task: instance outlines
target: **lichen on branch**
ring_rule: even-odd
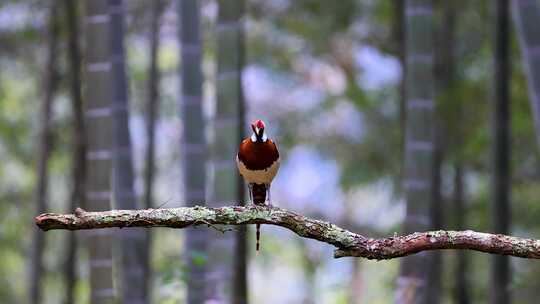
[[[349,231],[327,222],[306,217],[291,211],[275,207],[251,206],[243,207],[237,206],[214,208],[196,206],[192,207],[137,210],[116,210],[97,212],[88,212],[78,208],[74,214],[64,214],[46,213],[35,217],[36,225],[44,231],[58,229],[76,230],[108,228],[147,227],[160,227],[181,228],[200,225],[229,225],[266,224],[280,226],[288,229],[302,237],[313,239],[330,244],[336,247],[335,254],[336,258],[349,256],[380,260],[401,257],[428,250],[447,249],[467,249],[489,253],[536,259],[540,259],[540,240],[529,239],[504,235],[470,231],[439,231],[417,232],[412,234],[378,239],[369,238]]]

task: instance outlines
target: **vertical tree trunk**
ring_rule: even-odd
[[[405,0],[396,0],[393,2],[394,6],[394,20],[393,33],[396,44],[396,49],[401,67],[402,67],[401,78],[398,89],[400,116],[399,114],[400,123],[400,127],[402,131],[400,139],[400,153],[401,161],[400,180],[404,177],[405,149],[406,109],[406,96],[405,92],[406,76],[406,66],[405,62],[406,50],[405,37],[406,33],[405,18]]]
[[[457,230],[461,230],[465,229],[465,222],[466,214],[464,190],[464,172],[461,147],[464,139],[463,126],[459,123],[463,116],[463,104],[455,97],[456,79],[456,60],[454,52],[456,41],[455,36],[456,4],[451,1],[439,1],[442,5],[443,13],[441,33],[438,35],[440,48],[439,51],[440,55],[439,68],[437,72],[439,85],[438,92],[441,96],[444,109],[453,108],[457,114],[453,121],[453,127],[447,131],[449,145],[453,148],[455,161],[454,162],[454,181],[453,208],[448,209],[454,211],[447,213],[448,217],[453,219],[453,228]],[[453,298],[455,303],[466,304],[470,303],[469,294],[469,284],[467,278],[467,254],[463,251],[456,251],[457,257],[454,272]],[[436,230],[440,227],[434,227]],[[442,114],[445,112],[438,112]]]
[[[152,2],[151,6],[152,11],[150,27],[150,59],[148,85],[148,97],[146,113],[147,113],[146,122],[147,135],[146,164],[144,182],[145,180],[144,208],[153,208],[153,187],[155,172],[155,126],[160,104],[158,87],[160,79],[160,75],[158,67],[158,55],[160,40],[159,29],[160,31],[160,20],[164,5],[163,0],[157,0]],[[146,298],[151,299],[152,276],[151,265],[152,231],[149,229],[145,231],[145,242],[143,250],[144,261],[143,270],[144,285],[148,295]]]
[[[406,121],[404,190],[407,204],[404,228],[405,233],[426,230],[430,227],[430,208],[432,197],[432,173],[434,144],[433,143],[433,125],[434,107],[433,92],[434,88],[433,73],[433,37],[432,33],[433,21],[433,14],[431,0],[407,0],[405,4],[406,50],[406,84]],[[419,254],[402,259],[396,294],[396,303],[427,303],[426,289],[428,254]]]
[[[350,283],[350,292],[349,296],[348,303],[353,304],[361,304],[365,286],[362,274],[362,259],[352,259],[352,273]]]
[[[71,0],[64,0],[65,9],[68,29],[68,53],[70,88],[71,101],[73,112],[72,155],[72,189],[70,197],[69,210],[71,213],[78,206],[87,207],[84,199],[86,175],[86,164],[85,160],[86,146],[86,138],[83,111],[83,105],[81,91],[81,80],[80,73],[81,59],[79,43],[79,29],[77,7],[77,3]],[[66,259],[64,265],[65,295],[65,304],[73,304],[75,300],[75,295],[74,291],[77,278],[76,273],[76,264],[77,232],[69,232],[68,240],[66,246]]]
[[[445,216],[443,212],[442,177],[442,169],[445,159],[448,132],[452,130],[447,130],[444,122],[445,116],[445,111],[451,103],[455,103],[455,99],[452,96],[454,88],[455,69],[454,50],[454,31],[455,19],[454,2],[450,1],[438,1],[442,17],[437,36],[438,40],[436,52],[436,58],[435,75],[437,99],[437,107],[434,125],[435,131],[433,156],[432,187],[431,214],[431,225],[430,229],[434,230],[443,229]],[[442,294],[443,253],[438,251],[429,253],[430,257],[427,287],[427,303],[440,303]]]
[[[460,250],[456,252],[457,258],[455,273],[454,302],[458,304],[467,304],[471,303],[469,296],[469,283],[467,274],[468,266],[468,261],[466,251]],[[466,211],[465,206],[464,183],[464,170],[462,165],[459,163],[454,166],[455,173],[454,180],[454,212],[455,230],[461,230],[465,229],[465,219]]]
[[[230,1],[220,0],[217,29],[217,101],[214,125],[213,160],[213,169],[214,177],[211,201],[218,205],[227,201],[242,201],[244,197],[239,197],[240,191],[240,179],[233,156],[237,154],[237,148],[241,138],[239,133],[244,127],[241,115],[243,105],[242,94],[241,76],[243,60],[243,25],[241,21],[245,8],[245,1]],[[237,235],[236,250],[244,250],[244,252],[233,252],[233,238],[220,236],[218,240],[213,241],[215,256],[211,255],[211,260],[216,262],[210,266],[216,280],[208,283],[214,287],[211,291],[211,296],[216,299],[238,303],[247,303],[247,291],[245,243],[245,230]],[[234,269],[230,266],[236,258]],[[232,290],[232,294],[228,292]]]
[[[47,211],[48,207],[48,182],[49,176],[48,167],[48,163],[51,147],[51,109],[58,78],[56,64],[56,58],[58,31],[58,1],[52,1],[50,6],[49,25],[47,36],[47,56],[46,69],[42,76],[42,92],[44,97],[42,101],[40,112],[40,127],[37,170],[38,170],[38,177],[35,194],[36,204],[36,213],[40,214]],[[41,286],[44,275],[43,266],[43,254],[45,247],[45,240],[43,232],[38,229],[34,229],[34,234],[31,251],[30,276],[29,303],[42,303],[42,297]]]
[[[509,34],[509,0],[496,0],[496,11],[494,65],[495,65],[493,123],[493,176],[491,193],[492,197],[493,231],[496,233],[509,234],[511,211],[510,204],[510,108],[509,104],[510,66],[509,47],[510,43]],[[491,303],[510,303],[510,282],[511,276],[509,258],[505,256],[492,256],[491,290]]]
[[[124,6],[122,0],[109,0],[110,32],[110,60],[112,67],[113,143],[113,188],[115,207],[119,209],[137,209],[137,198],[134,192],[133,184],[134,180],[132,154],[129,126],[128,88],[125,67],[124,34]],[[149,303],[148,296],[146,290],[146,282],[144,276],[144,263],[145,235],[143,229],[127,229],[119,232],[121,269],[120,284],[122,295],[121,299],[123,303]]]
[[[206,174],[207,148],[205,136],[205,127],[202,104],[202,88],[203,80],[201,67],[202,59],[202,52],[200,28],[200,9],[198,0],[181,0],[178,5],[180,21],[179,37],[181,42],[181,68],[180,72],[182,93],[180,101],[180,113],[184,131],[182,139],[183,170],[185,201],[191,204],[206,202]],[[185,249],[185,258],[188,266],[187,297],[187,303],[204,303],[207,299],[208,289],[212,286],[207,280],[207,267],[209,263],[207,248],[208,244],[214,245],[214,242],[208,242],[209,236],[209,231],[202,229],[188,228],[186,232]]]
[[[512,0],[514,20],[516,27],[525,71],[528,85],[529,96],[536,130],[537,142],[540,149],[540,28],[538,25],[540,18],[540,2],[533,0]]]
[[[301,303],[306,304],[312,304],[317,303],[317,277],[316,273],[317,269],[320,265],[320,260],[314,257],[307,245],[307,241],[304,239],[298,239],[299,248],[301,253],[302,264],[301,265],[303,273],[304,283],[305,288],[304,292],[304,296]]]
[[[351,274],[348,286],[349,286],[348,291],[349,290],[347,297],[347,303],[352,304],[359,304],[363,302],[363,296],[365,289],[362,272],[362,263],[361,259],[350,259]],[[351,206],[354,204],[345,204],[345,208],[343,213],[343,217],[339,226],[344,227],[347,229],[358,230],[353,228],[354,226],[351,215],[355,213],[351,210],[356,206]]]
[[[443,213],[442,206],[443,202],[442,189],[442,170],[444,159],[444,139],[445,133],[439,116],[435,126],[435,132],[433,157],[432,176],[432,196],[430,210],[430,230],[436,230],[443,229]],[[443,290],[442,289],[443,256],[441,250],[427,253],[429,260],[427,268],[426,303],[435,304],[440,303]]]
[[[91,211],[111,210],[110,198],[111,200],[110,183],[112,152],[111,154],[112,107],[112,65],[110,61],[110,19],[107,0],[87,0],[85,21],[86,27],[86,58],[85,117],[85,125],[87,129],[88,149],[86,154],[87,168],[87,184],[86,195],[87,209]],[[97,230],[85,232],[85,241],[88,245],[89,253],[90,281],[90,303],[115,303],[115,294],[113,286],[112,269],[113,262],[112,260],[113,230]]]
[[[221,102],[232,103],[237,103],[238,121],[236,139],[238,143],[244,138],[245,122],[245,104],[242,83],[242,73],[245,62],[245,52],[244,25],[242,19],[245,14],[245,0],[240,0],[230,4],[230,1],[222,0],[220,3],[220,21],[218,25],[218,74],[223,76],[228,71],[235,71],[236,76],[229,85],[234,85],[237,89],[236,94],[223,95]],[[232,303],[237,304],[246,304],[250,301],[248,299],[247,262],[248,258],[247,231],[247,226],[243,225],[238,230],[235,236],[234,272],[233,285]],[[244,182],[241,176],[237,173],[237,191],[235,201],[238,201],[240,205],[245,205],[245,189]],[[230,35],[234,35],[235,40],[231,42],[223,40]],[[232,60],[235,65],[227,65]],[[226,51],[233,52],[227,56]],[[227,28],[227,25],[232,25],[232,28]],[[229,31],[232,33],[223,33],[223,31]],[[220,80],[218,75],[218,89]]]

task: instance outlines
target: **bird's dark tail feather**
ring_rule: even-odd
[[[264,205],[264,204],[266,200],[266,185],[264,184],[253,184],[252,186],[253,202],[254,204],[259,205]]]
[[[260,248],[260,230],[261,224],[256,224],[256,249],[257,253],[259,252]]]
[[[253,203],[256,205],[264,205],[266,200],[266,185],[264,184],[253,184],[252,187]],[[259,252],[260,248],[260,224],[256,224],[256,249],[257,253]]]

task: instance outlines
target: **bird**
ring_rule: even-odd
[[[259,119],[250,124],[253,132],[252,135],[246,138],[240,143],[236,160],[238,169],[240,174],[248,185],[251,202],[255,205],[267,206],[272,207],[270,191],[271,184],[279,169],[280,163],[280,156],[276,144],[269,138],[265,132],[265,123]],[[259,242],[260,236],[260,224],[256,224],[256,251],[259,252],[260,246]]]

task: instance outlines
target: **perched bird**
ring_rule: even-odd
[[[270,191],[270,186],[272,181],[276,175],[279,168],[280,162],[279,152],[275,143],[269,139],[265,132],[265,123],[261,120],[256,120],[250,125],[253,131],[252,135],[241,142],[237,156],[237,166],[240,173],[248,185],[252,203],[256,205],[265,205],[268,198],[268,205],[271,206]],[[256,250],[259,251],[260,224],[256,224]]]

